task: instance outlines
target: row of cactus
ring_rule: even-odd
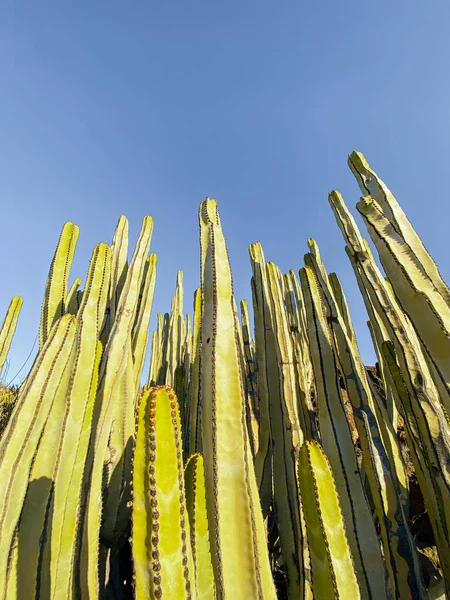
[[[170,313],[159,314],[152,338],[149,372],[142,384],[156,274],[156,256],[150,253],[153,219],[146,217],[130,262],[128,258],[128,222],[120,217],[111,246],[103,243],[94,248],[83,290],[79,277],[68,287],[79,229],[69,222],[64,226],[49,272],[41,314],[39,350],[31,370],[13,396],[0,436],[0,599],[134,598],[213,599],[420,599],[450,592],[450,290],[396,200],[359,152],[351,154],[348,162],[365,196],[357,203],[384,270],[383,274],[338,191],[329,196],[369,317],[368,323],[378,360],[381,383],[368,373],[361,358],[345,295],[336,274],[327,272],[314,239],[299,271],[283,274],[275,264],[266,261],[260,243],[250,245],[253,332],[246,300],[241,300],[239,317],[225,240],[215,200],[205,199],[199,210],[201,279],[194,296],[193,315],[184,313],[183,275],[179,271]],[[427,590],[410,524],[410,501],[407,467],[398,434],[398,421],[404,422],[407,444],[433,530],[443,579]],[[0,331],[0,372],[5,362],[23,300],[14,297]]]

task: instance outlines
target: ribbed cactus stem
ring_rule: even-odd
[[[330,465],[321,447],[315,441],[307,441],[301,448],[299,460],[299,479],[302,503],[304,511],[311,562],[312,582],[314,598],[323,599],[357,600],[362,597],[355,573],[354,563],[350,547],[348,542],[338,494]]]
[[[8,354],[12,339],[16,328],[19,315],[23,302],[22,298],[16,295],[11,301],[6,315],[5,316],[3,323],[0,329],[0,373],[1,375],[6,358]]]
[[[10,563],[9,559],[26,493],[29,485],[29,476],[43,432],[53,405],[59,405],[59,401],[66,398],[72,366],[75,356],[75,338],[77,326],[76,318],[71,315],[64,315],[52,330],[28,377],[0,443],[0,490],[2,501],[0,513],[0,582],[6,583],[10,574]],[[6,592],[6,588],[3,588],[1,598]]]
[[[207,513],[203,455],[197,453],[192,455],[186,463],[185,472],[186,503],[190,526],[191,544],[195,573],[197,600],[209,600],[215,597],[215,585],[211,559],[208,522]]]
[[[66,311],[67,291],[68,280],[78,238],[79,234],[79,228],[72,223],[66,223],[63,228],[58,243],[50,268],[46,286],[44,300],[42,305],[39,338],[40,350],[42,348],[53,326],[60,317],[64,315]]]
[[[200,206],[201,249],[203,281],[203,311],[201,337],[202,363],[202,435],[205,466],[206,494],[214,571],[219,598],[237,597],[258,599],[275,598],[276,594],[271,574],[266,544],[264,527],[250,447],[246,427],[243,383],[239,354],[232,280],[225,242],[215,201],[207,199]]]
[[[133,468],[132,545],[135,576],[135,600],[157,600],[164,597],[188,600],[195,599],[194,567],[190,542],[190,528],[186,508],[181,445],[181,425],[177,400],[172,388],[162,386],[144,391],[140,400],[137,417],[136,442]]]

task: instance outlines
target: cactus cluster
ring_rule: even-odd
[[[42,305],[38,355],[19,389],[0,387],[0,599],[182,599],[186,600],[243,599],[423,599],[450,596],[450,291],[397,201],[360,153],[352,153],[348,162],[364,194],[357,206],[380,258],[383,274],[341,196],[336,190],[328,195],[369,316],[368,324],[377,356],[378,378],[363,365],[344,292],[336,274],[326,272],[317,243],[310,239],[301,269],[283,274],[274,263],[266,262],[260,243],[250,244],[253,329],[246,300],[235,300],[230,264],[216,201],[208,198],[199,205],[201,283],[195,292],[192,316],[184,313],[183,273],[178,273],[170,312],[159,316],[152,337],[149,373],[142,384],[156,274],[156,256],[149,251],[154,222],[145,216],[137,243],[129,261],[127,219],[120,217],[111,245],[102,243],[94,248],[83,290],[77,277],[69,288],[70,271],[79,234],[76,224],[65,224],[51,264]],[[410,478],[412,469],[420,486],[439,557],[440,580],[425,582],[411,525]],[[23,300],[14,297],[0,331],[0,372],[5,362]]]

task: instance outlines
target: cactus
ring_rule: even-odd
[[[350,545],[357,573],[362,598],[383,597],[387,595],[383,562],[376,533],[363,487],[351,436],[344,409],[342,396],[337,374],[337,357],[332,348],[330,334],[327,322],[328,315],[324,312],[322,299],[313,268],[308,263],[300,272],[302,288],[308,317],[309,337],[317,391],[318,412],[322,445],[331,463],[340,499]]]
[[[324,453],[318,443],[313,441],[304,442],[300,452],[299,469],[299,481],[307,531],[309,551],[311,559],[312,585],[314,598],[340,599],[357,600],[361,595],[356,575],[351,551],[348,543],[337,490],[333,478],[331,467]]]
[[[76,318],[71,315],[65,315],[55,324],[40,353],[20,395],[0,443],[0,489],[2,500],[0,515],[0,581],[4,584],[8,582],[14,561],[12,554],[18,552],[15,539],[23,504],[28,490],[32,491],[29,479],[35,457],[40,447],[40,441],[53,406],[60,407],[66,398],[73,364],[75,357],[75,341],[77,325]],[[39,546],[30,547],[30,552],[34,553],[39,552]],[[2,591],[2,598],[6,597],[6,586]],[[17,576],[12,581],[11,586],[17,582]],[[36,581],[37,573],[32,577]]]
[[[186,510],[181,445],[181,425],[177,400],[172,388],[161,386],[144,391],[140,400],[137,419],[136,444],[133,466],[132,543],[135,574],[135,596],[137,600],[158,599],[165,596],[189,600],[195,598],[194,567],[190,542],[190,528]]]
[[[153,335],[147,386],[141,387],[156,276],[156,256],[149,253],[153,222],[146,216],[132,259],[128,263],[128,220],[120,216],[111,245],[95,246],[83,290],[80,277],[68,283],[79,231],[77,225],[65,223],[49,270],[39,325],[39,353],[19,388],[0,387],[0,598],[93,598],[233,598],[371,598],[420,599],[450,592],[450,369],[450,290],[396,200],[360,153],[353,153],[348,160],[364,195],[357,205],[388,277],[384,276],[338,191],[329,196],[369,317],[368,326],[378,360],[377,378],[362,362],[345,294],[336,274],[327,274],[317,243],[310,238],[299,280],[293,269],[283,275],[275,263],[266,262],[260,243],[250,245],[254,326],[252,333],[247,303],[242,301],[239,323],[227,250],[215,200],[206,199],[200,206],[200,287],[195,291],[193,317],[183,314],[183,275],[179,271],[170,313],[159,314]],[[444,578],[425,589],[413,536],[409,530],[410,494],[408,483],[411,467],[401,453],[411,457],[433,531]],[[0,332],[0,370],[4,365],[23,300],[14,297]],[[396,431],[399,422],[405,430],[407,447]]]
[[[65,314],[67,305],[73,295],[68,296],[67,286],[70,270],[73,260],[76,246],[79,235],[79,228],[72,223],[66,223],[63,228],[50,268],[41,313],[41,320],[39,336],[40,350],[42,348],[53,326],[61,316]]]
[[[215,597],[215,586],[211,558],[207,512],[203,457],[198,453],[190,456],[186,464],[185,471],[186,505],[189,519],[192,554],[194,563],[196,592],[198,600],[208,600]]]
[[[11,343],[17,324],[19,315],[23,302],[22,298],[16,295],[11,301],[6,315],[0,330],[0,375],[2,372],[5,362]]]
[[[396,470],[392,468],[380,431],[384,421],[379,422],[376,406],[359,353],[354,335],[349,336],[347,332],[354,332],[349,313],[345,322],[335,302],[334,297],[330,289],[328,277],[324,279],[325,270],[319,255],[315,249],[314,255],[307,255],[307,263],[312,265],[324,299],[324,312],[329,315],[328,319],[332,345],[339,363],[339,369],[344,381],[348,396],[352,404],[356,426],[358,431],[362,456],[362,468],[367,480],[380,528],[386,566],[390,581],[390,586],[393,597],[400,598],[407,597],[422,598],[426,596],[414,543],[409,530],[402,502],[402,488],[397,478]],[[341,302],[345,299],[342,295]]]
[[[237,340],[235,312],[231,274],[225,243],[215,201],[207,199],[200,205],[200,223],[202,246],[203,311],[201,333],[202,369],[202,437],[205,466],[206,493],[213,564],[219,598],[236,595],[243,597],[264,599],[276,597],[266,546],[263,520],[245,421],[244,389]],[[234,514],[239,514],[239,521],[234,518]]]

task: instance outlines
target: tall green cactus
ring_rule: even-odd
[[[206,493],[213,564],[219,599],[232,596],[263,599],[276,597],[266,546],[264,526],[246,426],[243,383],[238,351],[232,280],[225,242],[215,201],[207,199],[200,206],[201,251],[203,280],[203,310],[201,334],[202,368],[202,435],[205,464]]]
[[[378,519],[383,545],[385,562],[390,581],[391,592],[394,598],[422,598],[426,596],[417,555],[402,504],[402,489],[395,470],[391,465],[380,431],[384,422],[379,420],[376,405],[356,343],[347,335],[347,331],[354,331],[349,314],[345,323],[329,286],[329,279],[322,278],[325,270],[317,252],[307,256],[307,263],[312,265],[324,299],[324,311],[328,316],[331,344],[334,349],[349,398],[352,404],[361,447],[363,471],[367,478],[372,499]]]
[[[324,312],[322,298],[312,266],[307,264],[300,272],[303,293],[308,317],[309,337],[316,384],[319,422],[322,445],[331,463],[346,525],[348,538],[354,561],[362,598],[385,597],[387,593],[384,568],[378,539],[363,487],[352,440],[344,409],[341,389],[339,384],[337,358],[332,348],[330,333],[327,321],[328,315]]]

